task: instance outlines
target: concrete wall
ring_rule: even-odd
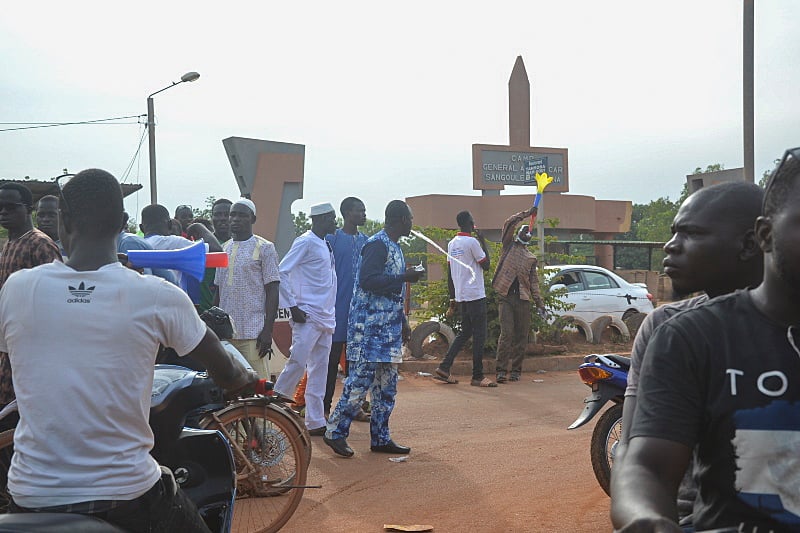
[[[500,231],[505,220],[514,213],[528,209],[533,203],[534,195],[471,196],[435,194],[431,195],[408,197],[406,201],[414,212],[414,224],[422,226],[430,226],[454,229],[457,227],[455,219],[458,212],[468,210],[472,213],[478,227],[484,230],[493,230]],[[559,220],[558,230],[563,230],[569,233],[600,233],[610,235],[627,232],[630,228],[630,220],[633,204],[629,201],[597,200],[590,196],[544,193],[542,201],[542,207],[539,218],[555,218]]]
[[[744,168],[734,168],[725,170],[709,172],[698,174],[687,175],[686,178],[689,192],[693,193],[701,188],[710,186],[716,184],[730,182],[745,182]]]
[[[291,215],[292,202],[302,197],[303,189],[305,145],[238,137],[230,137],[222,140],[242,196],[250,198],[255,204],[257,209],[257,218],[253,228],[254,233],[270,240],[275,244],[278,254],[281,258],[289,249],[294,238],[294,227]]]

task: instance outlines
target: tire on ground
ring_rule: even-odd
[[[565,323],[570,327],[576,328],[583,333],[588,343],[593,343],[594,335],[591,326],[583,319],[579,317],[572,315],[564,315],[562,318]]]
[[[593,343],[598,344],[602,341],[602,337],[604,330],[609,327],[617,331],[617,332],[625,342],[629,341],[631,336],[626,324],[618,317],[607,315],[603,315],[594,320],[591,325],[593,337]]]
[[[628,342],[632,337],[628,327],[619,317],[612,317],[611,327],[617,330],[617,331],[622,338],[624,342]]]
[[[612,317],[609,315],[604,315],[599,317],[592,322],[591,327],[593,338],[593,343],[598,344],[601,342],[602,336],[604,330],[611,325],[612,321]]]
[[[445,324],[435,321],[427,321],[419,324],[415,327],[411,334],[408,346],[411,353],[414,358],[422,358],[424,354],[423,351],[425,340],[433,334],[440,334],[447,342],[450,346],[455,338],[455,334],[451,328]]]
[[[648,314],[640,312],[630,313],[625,313],[629,315],[627,318],[623,317],[623,321],[628,328],[631,337],[635,337],[642,323]]]

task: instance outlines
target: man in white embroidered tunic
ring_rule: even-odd
[[[229,314],[234,324],[235,334],[231,342],[245,357],[260,377],[270,379],[267,354],[271,354],[273,324],[277,316],[280,275],[278,269],[278,257],[273,243],[252,233],[252,226],[256,219],[256,206],[250,199],[240,199],[232,204],[230,211],[230,229],[232,238],[222,246],[228,257],[228,268],[218,268],[214,282],[217,289],[214,303]]]

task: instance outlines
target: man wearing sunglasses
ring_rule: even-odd
[[[8,231],[8,240],[3,247],[0,259],[0,289],[4,284],[9,276],[16,271],[62,260],[62,255],[57,244],[45,233],[33,227],[32,216],[32,193],[26,186],[16,183],[6,183],[0,186],[0,225]],[[6,352],[0,352],[0,409],[15,399],[8,357]]]
[[[61,259],[58,245],[42,231],[34,228],[31,214],[33,210],[31,191],[22,184],[14,183],[6,183],[0,186],[0,225],[8,231],[8,242],[4,245],[0,259],[0,289],[12,273],[22,269],[29,268]]]
[[[117,261],[117,239],[123,218],[122,192],[116,179],[106,171],[91,169],[77,174],[63,186],[60,207],[60,234],[69,258],[66,264],[57,262],[12,274],[0,293],[0,349],[9,351],[17,392],[20,420],[15,436],[15,454],[8,474],[9,512],[71,512],[93,515],[129,531],[208,531],[192,502],[177,488],[168,469],[161,469],[149,453],[154,443],[148,420],[155,359],[160,343],[173,347],[180,356],[190,356],[203,363],[219,386],[234,392],[254,381],[243,366],[231,359],[214,334],[198,316],[189,298],[177,287],[158,278],[140,275]]]
[[[727,530],[743,532],[797,531],[800,524],[800,453],[800,347],[800,266],[800,149],[789,150],[772,175],[764,193],[763,210],[754,227],[756,241],[763,252],[764,279],[759,286],[719,297],[679,314],[659,326],[647,347],[639,379],[636,405],[623,462],[615,467],[612,489],[612,521],[621,533],[637,531],[682,532],[677,523],[676,492],[691,455],[695,455],[694,477],[699,486],[694,508],[694,530]]]

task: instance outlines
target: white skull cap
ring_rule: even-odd
[[[253,201],[246,199],[242,198],[234,202],[233,205],[242,205],[246,207],[251,210],[252,213],[255,217],[256,213],[256,207]]]
[[[329,203],[319,203],[321,204],[316,204],[310,207],[310,216],[314,216],[321,215],[335,211],[334,207]]]

